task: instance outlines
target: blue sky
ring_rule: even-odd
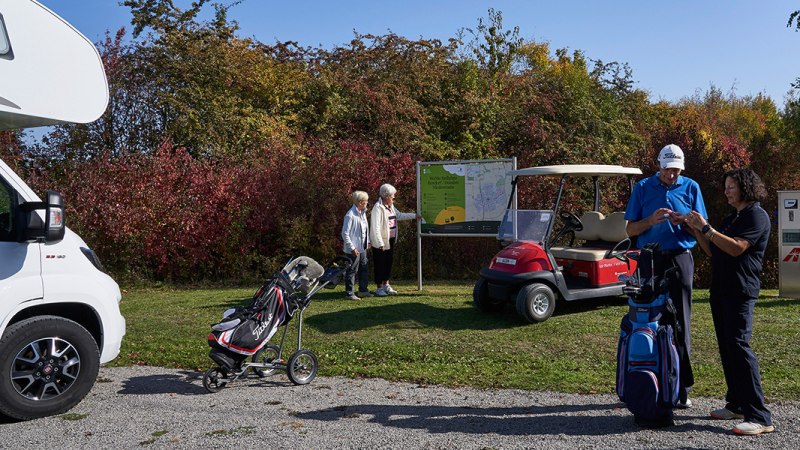
[[[763,92],[782,105],[791,83],[800,76],[800,33],[786,27],[789,13],[800,8],[798,0],[682,0],[662,1],[632,0],[580,1],[574,0],[540,1],[436,0],[306,1],[245,0],[230,10],[229,17],[240,22],[240,35],[254,37],[263,42],[294,40],[305,46],[331,46],[349,42],[355,29],[361,33],[384,34],[390,31],[409,38],[447,38],[455,36],[459,29],[475,27],[479,17],[486,17],[489,7],[502,12],[506,28],[519,27],[522,38],[550,43],[551,49],[583,50],[588,58],[629,63],[637,87],[649,91],[652,100],[677,101],[684,97],[706,92],[712,84],[726,93],[732,91],[741,96]],[[101,39],[106,31],[125,26],[130,30],[130,12],[115,0],[39,0],[45,5],[66,19],[93,41]],[[174,0],[175,5],[190,5],[189,0]]]

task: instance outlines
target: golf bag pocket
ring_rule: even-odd
[[[616,378],[616,392],[621,401],[625,402],[624,389],[626,380],[627,364],[627,354],[629,337],[632,331],[632,325],[629,318],[626,314],[622,320],[620,328],[620,335],[618,340]]]
[[[670,325],[663,325],[659,327],[657,335],[659,344],[660,373],[661,393],[660,404],[665,407],[670,409],[675,407],[679,400],[679,356],[675,340],[674,328]]]
[[[275,333],[280,325],[284,323],[289,317],[281,288],[272,286],[264,293],[264,297],[258,296],[263,302],[259,301],[249,308],[229,310],[221,322],[212,326],[212,331],[208,336],[208,344],[212,349],[209,356],[223,367],[234,368],[242,362],[246,357],[254,354],[264,346]]]
[[[642,419],[654,421],[670,417],[671,410],[666,410],[658,405],[659,393],[659,382],[654,372],[647,369],[628,371],[626,378],[627,382],[624,389],[625,401],[627,407],[634,415],[638,419]]]

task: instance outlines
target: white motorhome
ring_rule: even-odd
[[[60,193],[48,190],[43,201],[6,163],[0,160],[0,413],[19,419],[31,419],[64,412],[82,400],[94,384],[100,364],[110,361],[118,355],[125,330],[125,321],[119,310],[121,295],[118,285],[104,271],[96,255],[80,237],[65,226],[64,206]],[[64,20],[34,0],[0,0],[0,131],[64,123],[88,123],[101,116],[108,104],[108,89],[102,62],[94,45]]]

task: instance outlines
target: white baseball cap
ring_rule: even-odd
[[[683,170],[685,169],[684,164],[684,154],[681,148],[674,144],[669,144],[661,149],[658,157],[660,168],[664,169],[673,168],[677,168]]]

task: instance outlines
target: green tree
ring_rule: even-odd
[[[788,21],[786,26],[790,28],[794,26],[796,31],[800,31],[800,10],[796,10],[790,14]],[[800,90],[800,78],[799,76],[792,85],[795,89]]]
[[[791,27],[790,28],[794,26],[797,29],[794,31],[800,31],[800,10],[796,10],[790,14],[789,19],[787,23],[787,27]]]
[[[287,64],[282,64],[264,56],[259,42],[237,37],[238,23],[227,20],[227,11],[239,2],[224,6],[214,3],[215,12],[214,19],[208,22],[197,22],[197,16],[208,1],[196,1],[184,12],[167,0],[129,0],[123,3],[132,9],[135,37],[145,30],[151,30],[143,40],[137,42],[125,58],[124,72],[118,78],[126,94],[124,99],[147,107],[135,109],[141,113],[140,126],[153,130],[144,137],[159,136],[161,142],[168,140],[177,146],[186,148],[196,157],[220,157],[243,158],[248,154],[257,153],[272,142],[285,139],[293,113],[290,106],[302,92],[307,73]],[[161,143],[150,138],[140,141],[142,148],[152,148]],[[134,91],[144,95],[129,95]]]

